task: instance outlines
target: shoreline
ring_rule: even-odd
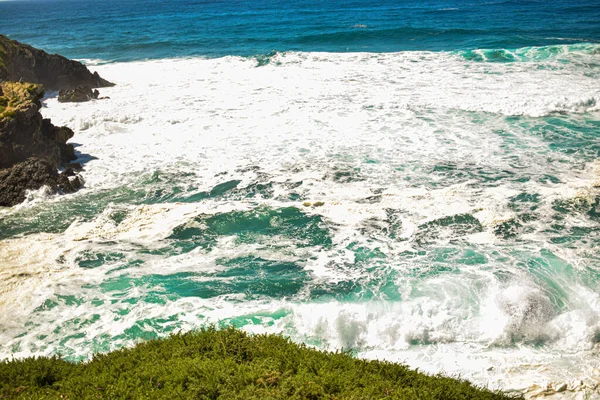
[[[475,62],[523,62],[540,61],[539,58],[528,58],[532,53],[543,52],[537,56],[542,56],[544,51],[548,49],[548,60],[562,55],[551,50],[560,49],[580,51],[590,50],[594,52],[596,48],[600,49],[600,42],[586,41],[579,41],[574,43],[526,46],[514,48],[480,48],[445,50],[409,50],[387,51],[335,51],[273,50],[268,52],[244,55],[238,54],[209,55],[199,54],[194,54],[169,57],[164,56],[121,60],[117,59],[75,58],[74,60],[82,63],[88,67],[106,66],[116,64],[142,63],[167,61],[236,59],[257,61],[257,67],[268,65],[270,59],[278,57],[305,55],[332,56],[336,55],[354,57],[363,55],[378,56],[389,56],[409,54],[453,55],[462,57]],[[490,58],[486,59],[486,53],[490,53]]]

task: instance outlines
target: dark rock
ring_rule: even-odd
[[[88,86],[82,86],[74,89],[66,90],[59,90],[58,101],[61,102],[85,102],[93,99],[97,99],[99,95],[98,90],[93,90]]]
[[[4,112],[0,114],[0,168],[9,167],[16,163],[24,161],[31,157],[46,158],[56,166],[75,158],[73,146],[66,143],[73,135],[73,131],[66,127],[57,127],[51,124],[50,119],[43,119],[39,111],[41,106],[40,102],[43,92],[40,85],[12,83],[1,83],[5,96],[10,99],[11,104],[19,104],[12,107],[7,107]]]
[[[97,72],[91,73],[86,66],[79,62],[71,60],[56,54],[51,55],[43,51],[0,35],[0,81],[13,81],[37,83],[44,85],[45,89],[54,90],[63,89],[67,90],[76,88],[80,86],[88,86],[93,88],[114,86],[114,84],[100,77]]]
[[[25,200],[27,191],[46,186],[53,192],[70,193],[83,186],[83,179],[75,174],[73,170],[69,173],[59,174],[57,168],[76,158],[73,145],[65,143],[73,136],[73,131],[66,127],[56,127],[47,119],[43,119],[39,111],[41,106],[40,101],[43,91],[40,85],[10,82],[0,82],[3,95],[1,99],[7,99],[7,105],[0,108],[0,206],[12,206]],[[77,170],[81,169],[81,165],[76,163]],[[69,175],[75,176],[69,179]]]
[[[113,86],[113,84],[100,77],[96,72],[92,73],[82,64],[58,55],[51,55],[42,51],[0,35],[0,206],[11,206],[23,201],[27,190],[34,190],[47,185],[51,191],[67,193],[77,190],[84,184],[83,178],[73,171],[82,169],[80,164],[71,164],[63,174],[59,174],[57,169],[75,158],[74,146],[66,143],[73,135],[73,131],[66,127],[56,127],[47,119],[43,119],[39,111],[44,91],[42,85],[51,90],[61,90],[59,101],[86,101],[99,98],[100,92],[91,88]]]
[[[80,188],[84,185],[85,182],[83,178],[79,175],[75,175],[75,177],[69,181],[73,190],[76,190]]]
[[[68,168],[78,171],[82,170],[82,165],[79,163],[69,163],[65,166]]]
[[[31,158],[23,162],[18,163],[9,168],[0,171],[0,206],[13,206],[20,203],[26,199],[26,194],[27,190],[36,190],[43,186],[48,186],[51,191],[55,193],[57,192],[68,193],[75,191],[79,186],[74,185],[65,175],[58,173],[54,164],[46,159],[35,158]]]

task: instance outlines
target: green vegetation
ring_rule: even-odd
[[[0,119],[7,118],[14,118],[17,112],[12,109],[8,110],[3,108],[2,113],[0,116]]]
[[[0,84],[2,95],[0,98],[0,120],[7,118],[13,118],[16,114],[17,111],[27,109],[37,102],[38,98],[43,95],[43,89],[42,85],[28,83],[4,82]]]
[[[346,353],[326,353],[295,344],[281,336],[269,335],[250,336],[233,328],[222,330],[207,328],[197,332],[173,335],[167,339],[146,341],[133,348],[95,356],[90,362],[76,364],[55,358],[34,358],[0,362],[0,398],[47,399],[298,399],[502,399],[510,397],[478,388],[465,381],[439,376],[429,376],[393,363],[355,359]]]

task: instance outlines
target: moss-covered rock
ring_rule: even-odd
[[[0,206],[12,206],[24,200],[26,191],[39,188],[46,185],[53,191],[69,192],[73,190],[72,186],[67,178],[59,176],[57,168],[75,158],[73,145],[66,143],[73,135],[73,131],[66,127],[57,127],[52,124],[49,119],[44,119],[40,112],[41,105],[40,101],[44,93],[43,87],[37,84],[10,82],[1,82],[0,87],[0,140]]]
[[[24,161],[31,157],[42,157],[57,166],[74,158],[73,146],[65,143],[73,136],[73,132],[68,128],[64,127],[59,128],[52,125],[49,120],[43,118],[40,112],[41,105],[40,101],[44,92],[42,85],[26,83],[4,82],[0,84],[3,94],[2,104],[6,104],[0,118],[0,168],[9,167],[16,163]]]
[[[29,83],[25,84],[13,82],[0,83],[0,92],[3,96],[0,96],[0,106],[5,107],[5,114],[12,112],[13,116],[17,111],[21,112],[26,110],[33,106],[40,108],[40,100],[44,93],[43,86]],[[0,121],[9,115],[0,114]]]
[[[70,181],[66,176],[59,175],[56,169],[75,158],[73,146],[66,143],[74,134],[68,127],[55,127],[48,119],[44,119],[39,111],[41,107],[40,101],[44,94],[44,87],[51,90],[66,89],[67,93],[74,88],[77,94],[84,85],[87,89],[85,100],[89,91],[94,99],[98,97],[98,92],[90,89],[96,87],[113,86],[96,73],[92,73],[82,64],[58,55],[52,55],[40,50],[0,35],[0,187],[3,191],[0,197],[0,206],[12,206],[22,201],[25,197],[25,191],[46,185],[53,191],[69,191],[82,185],[83,180],[77,176]]]

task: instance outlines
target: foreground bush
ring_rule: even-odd
[[[508,398],[501,394],[479,389],[464,381],[438,376],[429,376],[409,369],[402,365],[385,362],[360,360],[343,353],[326,353],[295,344],[280,336],[270,335],[249,336],[243,332],[232,328],[221,331],[210,328],[201,331],[175,335],[163,340],[152,340],[133,347],[95,356],[90,362],[75,364],[56,358],[42,358],[0,362],[0,398],[43,399],[280,399],[496,399]]]

